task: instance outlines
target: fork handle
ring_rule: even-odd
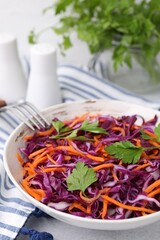
[[[0,108],[6,106],[7,105],[5,101],[2,99],[0,99]]]

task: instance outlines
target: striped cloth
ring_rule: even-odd
[[[34,211],[35,207],[26,200],[26,199],[13,184],[7,176],[4,169],[2,157],[4,145],[11,132],[14,130],[19,123],[15,117],[10,115],[7,113],[0,113],[0,240],[8,240],[15,239],[19,231],[31,213]],[[158,103],[151,102],[145,99],[127,91],[117,86],[106,80],[101,79],[83,69],[73,66],[63,65],[58,68],[58,75],[61,89],[62,93],[63,102],[68,102],[77,100],[88,99],[117,99],[129,102],[133,102],[136,103],[157,109],[160,107]]]

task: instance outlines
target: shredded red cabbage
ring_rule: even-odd
[[[81,140],[67,139],[67,134],[61,138],[54,138],[58,133],[56,129],[52,127],[52,132],[46,135],[41,134],[37,131],[33,136],[27,138],[25,148],[20,148],[20,153],[24,160],[23,166],[24,168],[24,177],[22,184],[26,191],[38,200],[50,207],[60,211],[82,217],[97,219],[111,219],[113,220],[137,217],[149,214],[143,211],[138,211],[130,209],[126,209],[107,200],[107,208],[104,202],[104,195],[108,196],[123,205],[149,209],[155,212],[160,210],[160,184],[148,192],[145,191],[149,186],[160,179],[160,142],[153,137],[145,140],[142,136],[142,132],[155,136],[154,130],[157,122],[157,116],[147,122],[143,117],[135,115],[131,116],[124,116],[116,118],[108,115],[98,115],[93,117],[89,115],[84,118],[91,122],[98,121],[98,126],[106,130],[107,134],[90,132],[81,130],[77,132],[77,136],[83,136],[91,140]],[[98,180],[91,184],[85,191],[85,195],[81,195],[79,190],[69,191],[67,185],[66,179],[76,166],[77,162],[82,162],[91,169],[105,163],[112,163],[113,167],[101,169],[95,172]],[[143,152],[138,162],[134,164],[125,164],[122,160],[108,154],[103,148],[119,141],[129,141],[135,145],[138,143],[143,147],[155,147]],[[79,154],[69,153],[64,146],[70,146]],[[100,162],[93,160],[90,156],[103,158],[105,162]],[[77,122],[73,127],[74,131],[82,125],[83,121]],[[33,153],[41,149],[44,149],[40,155],[31,157]],[[68,121],[64,122],[65,126],[69,126],[76,120],[73,119]],[[62,146],[62,148],[56,149],[58,146]],[[139,166],[145,166],[135,170]],[[45,169],[54,169],[51,171]],[[45,133],[46,130],[40,131]],[[158,191],[154,195],[154,191]]]

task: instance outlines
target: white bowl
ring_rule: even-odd
[[[22,146],[22,138],[27,135],[33,132],[27,128],[25,124],[22,124],[16,128],[9,138],[5,146],[4,153],[4,163],[6,171],[8,175],[17,188],[23,193],[30,202],[43,211],[49,215],[59,220],[67,223],[73,225],[77,226],[91,229],[104,230],[118,230],[131,229],[144,226],[155,222],[160,219],[160,211],[146,216],[128,219],[120,220],[109,220],[91,219],[80,217],[75,216],[65,213],[59,211],[51,208],[39,202],[32,197],[22,188],[20,184],[22,179],[22,168],[20,164],[16,159],[16,152],[19,146]],[[50,107],[43,111],[46,117],[50,122],[55,116],[61,120],[71,119],[76,115],[80,115],[86,112],[93,112],[103,114],[109,114],[113,116],[117,116],[138,114],[142,116],[147,120],[153,118],[156,114],[160,121],[160,112],[147,108],[132,104],[128,104],[123,102],[118,101],[100,100],[88,100],[86,101],[76,102],[57,105]]]

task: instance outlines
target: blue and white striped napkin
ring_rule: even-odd
[[[7,113],[0,113],[0,240],[8,240],[15,239],[21,229],[32,212],[34,211],[35,207],[27,201],[25,197],[15,187],[7,176],[3,164],[3,153],[4,145],[11,132],[14,130],[19,123],[15,117],[10,115]],[[147,106],[156,109],[160,108],[158,103],[151,102],[135,94],[129,92],[106,80],[104,80],[80,68],[73,66],[65,65],[58,67],[58,75],[61,89],[62,93],[63,102],[67,102],[72,101],[86,99],[115,99]]]

